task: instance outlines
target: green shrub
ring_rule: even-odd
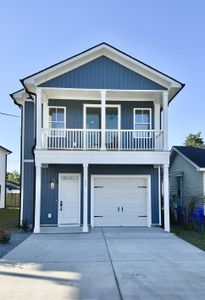
[[[4,244],[8,243],[11,237],[11,236],[10,232],[2,229],[0,229],[0,243]]]

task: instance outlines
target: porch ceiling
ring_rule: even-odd
[[[42,90],[44,94],[47,99],[65,99],[88,100],[101,100],[101,90],[99,89],[94,90],[90,89],[79,89],[59,88],[42,88]],[[132,101],[141,100],[145,101],[146,100],[150,101],[156,100],[160,100],[161,102],[162,96],[162,92],[164,91],[148,90],[142,90],[144,91],[136,90],[106,90],[106,100],[126,101],[128,100]]]

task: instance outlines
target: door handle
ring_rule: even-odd
[[[118,212],[120,212],[120,207],[118,205]]]
[[[123,212],[123,205],[121,208],[121,212]]]
[[[60,201],[60,211],[62,211],[63,201]]]

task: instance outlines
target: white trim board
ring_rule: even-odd
[[[96,46],[59,63],[52,66],[28,77],[24,79],[24,84],[28,87],[26,88],[32,87],[33,84],[38,85],[42,83],[55,77],[59,76],[64,73],[70,71],[99,57],[103,55],[117,62],[133,71],[138,73],[150,79],[167,88],[172,87],[181,88],[182,85],[177,81],[167,75],[163,74],[150,66],[147,65],[140,61],[135,59],[115,48],[105,43]]]
[[[151,222],[152,218],[151,201],[151,175],[91,175],[91,188],[90,186],[91,191],[90,196],[91,194],[91,200],[90,198],[91,204],[90,208],[91,210],[90,214],[91,218],[90,223],[91,223],[91,227],[94,227],[94,182],[95,178],[130,178],[134,179],[143,178],[147,179],[148,189],[148,197],[147,202],[148,200],[147,211],[147,226],[150,227],[151,227],[152,221]]]

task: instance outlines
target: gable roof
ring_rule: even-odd
[[[24,88],[22,91],[15,92],[10,95],[17,104],[21,103],[25,98],[25,93],[27,93],[32,99],[32,95],[36,93],[36,87],[49,80],[55,78],[89,62],[93,60],[102,56],[105,56],[150,80],[151,80],[162,86],[166,89],[168,89],[168,96],[170,101],[177,95],[184,86],[184,84],[173,78],[150,66],[122,51],[104,42],[75,55],[68,58],[53,65],[33,74],[26,77],[20,80]]]
[[[171,151],[171,160],[174,156],[174,151],[185,158],[188,161],[198,169],[196,170],[200,170],[204,171],[205,169],[205,149],[201,148],[194,147],[180,146],[173,146],[172,150]]]
[[[0,145],[0,150],[4,151],[6,155],[9,154],[13,153],[12,152],[6,148]]]

